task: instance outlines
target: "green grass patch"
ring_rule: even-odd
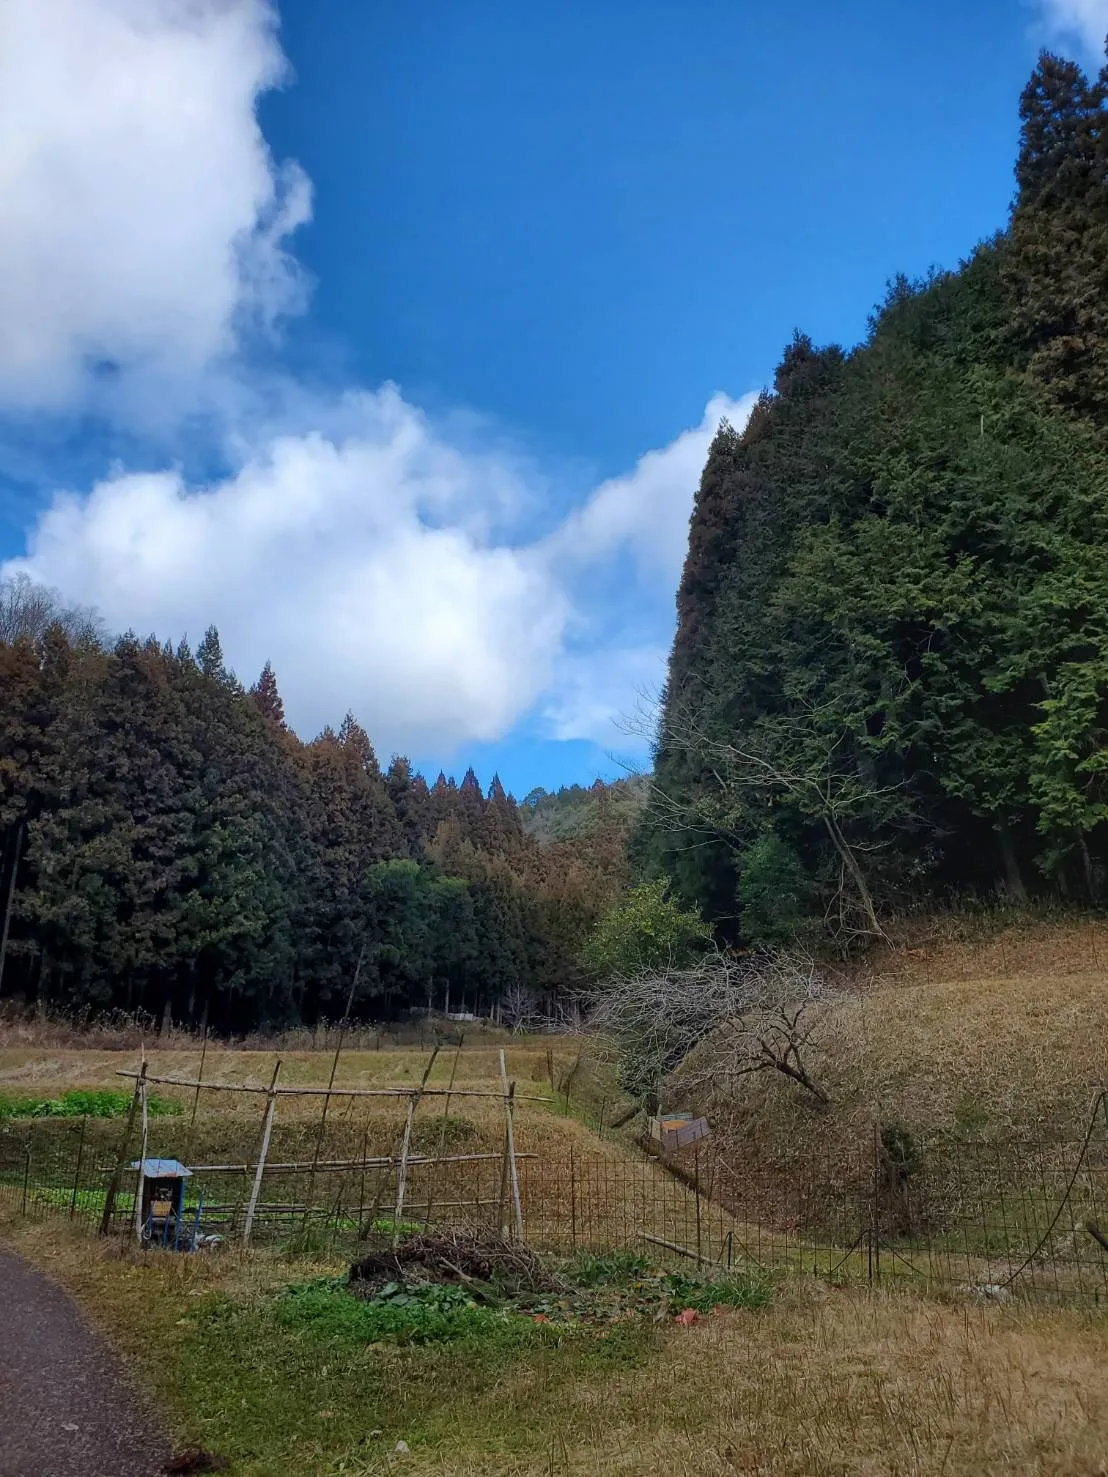
[[[290,1286],[279,1300],[277,1318],[287,1328],[311,1328],[318,1337],[368,1343],[387,1341],[403,1344],[463,1342],[516,1349],[541,1343],[548,1333],[531,1318],[512,1309],[490,1307],[479,1303],[461,1286],[433,1284],[414,1288],[391,1282],[369,1300],[351,1295],[343,1278],[323,1278]]]
[[[615,1327],[559,1326],[536,1322],[526,1313],[469,1305],[463,1290],[436,1286],[413,1292],[384,1289],[376,1302],[354,1298],[341,1275],[296,1283],[276,1293],[207,1294],[166,1310],[168,1342],[163,1351],[165,1392],[180,1414],[179,1428],[192,1440],[230,1460],[230,1477],[271,1477],[280,1472],[358,1475],[390,1471],[390,1451],[401,1438],[415,1451],[432,1449],[448,1464],[452,1453],[479,1450],[518,1453],[520,1461],[543,1463],[550,1440],[536,1414],[549,1426],[559,1408],[559,1395],[581,1380],[644,1367],[656,1345],[657,1332],[643,1320]],[[524,1408],[498,1393],[507,1378],[528,1393]]]
[[[44,1099],[26,1095],[0,1093],[0,1121],[29,1118],[114,1118],[126,1115],[132,1103],[132,1093],[107,1090],[73,1089],[56,1098]],[[154,1116],[172,1116],[182,1113],[182,1107],[178,1102],[151,1096],[148,1102],[149,1113]]]
[[[760,1309],[769,1305],[773,1298],[773,1285],[766,1276],[747,1273],[731,1273],[717,1278],[699,1279],[671,1273],[665,1278],[671,1312],[679,1312],[689,1308],[699,1312],[709,1312],[718,1307],[741,1309]]]
[[[598,1302],[605,1296],[637,1311],[657,1310],[658,1305],[673,1314],[690,1309],[700,1312],[708,1312],[718,1307],[756,1309],[767,1307],[773,1299],[774,1283],[765,1273],[737,1270],[718,1275],[698,1276],[657,1270],[641,1254],[617,1252],[605,1255],[585,1255],[570,1265],[568,1277],[575,1287]]]

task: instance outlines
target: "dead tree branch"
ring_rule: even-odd
[[[827,996],[823,980],[813,961],[804,955],[762,952],[740,957],[717,951],[686,970],[663,969],[612,980],[593,997],[589,1023],[616,1044],[622,1080],[627,1090],[644,1100],[655,1095],[661,1080],[681,1066],[684,1085],[691,1088],[717,1084],[723,1079],[775,1070],[802,1088],[820,1108],[828,1105],[828,1095],[811,1074],[806,1058],[811,1038],[811,1007]]]

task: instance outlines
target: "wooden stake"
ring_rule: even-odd
[[[243,1246],[249,1245],[255,1213],[262,1183],[271,1136],[277,1097],[276,1089],[282,1061],[278,1059],[275,1065],[271,1084],[268,1093],[261,1146],[245,1220],[243,1234]]]
[[[136,1084],[115,1165],[106,1195],[104,1208],[99,1229],[101,1235],[107,1235],[109,1232],[115,1204],[126,1163],[126,1156],[145,1078],[145,1061]]]
[[[464,1029],[461,1034],[454,1058],[446,1095],[440,1136],[439,1157],[442,1157],[446,1144],[447,1125],[449,1120],[450,1098],[454,1083],[464,1041]],[[434,1177],[432,1176],[429,1191],[425,1224],[429,1230],[430,1225],[434,1193]]]
[[[513,1212],[516,1238],[522,1241],[524,1237],[524,1231],[517,1165],[514,1142],[514,1109],[515,1083],[508,1084],[505,1049],[501,1048],[499,1053],[501,1077],[504,1094],[506,1121],[506,1144],[510,1174]]]
[[[306,1202],[309,1209],[304,1216],[306,1225],[311,1206],[314,1204],[314,1191],[317,1167],[322,1150],[329,1107],[345,1036],[348,1028],[350,1013],[365,953],[365,946],[363,942],[347,999],[331,1069],[328,1085],[324,1100],[309,1179],[309,1184]]]
[[[141,1098],[142,1128],[138,1175],[135,1195],[134,1222],[136,1236],[141,1244],[143,1226],[142,1205],[145,1175],[145,1167],[148,1145],[149,1116],[148,1111],[148,1091],[145,1075],[141,1081]]]
[[[436,1044],[425,1070],[419,1088],[410,1096],[402,1142],[397,1181],[397,1193],[394,1218],[393,1248],[397,1246],[401,1238],[400,1225],[405,1197],[409,1150],[414,1116],[439,1050]]]
[[[202,1045],[201,1056],[199,1064],[187,1139],[186,1156],[191,1156],[191,1150],[203,1076],[208,1038],[208,1028],[205,1022],[202,1038]]]

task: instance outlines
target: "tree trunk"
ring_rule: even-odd
[[[1089,903],[1096,903],[1096,886],[1095,873],[1090,852],[1084,835],[1080,834],[1078,839],[1082,860],[1084,878],[1088,895]]]
[[[2,994],[3,979],[7,956],[11,922],[24,832],[24,824],[18,822],[15,833],[13,857],[7,891],[2,928],[0,932],[0,994]]]
[[[887,936],[877,917],[871,895],[855,856],[836,821],[830,816],[824,816],[825,826],[836,850],[851,879],[871,933],[875,937],[885,940]]]
[[[1013,899],[1020,903],[1027,902],[1027,894],[1008,822],[1002,819],[995,826],[1004,874],[1004,886]]]

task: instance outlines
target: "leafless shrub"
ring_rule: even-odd
[[[500,1002],[500,1024],[517,1035],[537,1028],[544,1019],[537,993],[517,981],[506,990]]]
[[[801,954],[761,952],[739,957],[716,951],[689,968],[654,970],[612,980],[594,998],[590,1017],[593,1027],[617,1043],[621,1079],[626,1090],[645,1100],[655,1095],[662,1078],[686,1063],[682,1081],[689,1087],[718,1085],[731,1078],[767,1071],[779,1072],[801,1087],[821,1108],[828,1105],[828,1093],[812,1078],[806,1059],[811,1027],[810,1007],[828,995],[822,976],[811,958]]]

